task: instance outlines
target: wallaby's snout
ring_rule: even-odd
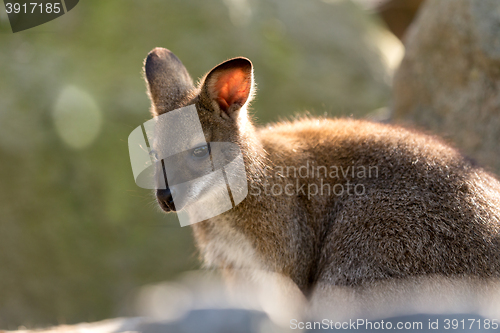
[[[176,211],[175,204],[174,206],[173,193],[174,191],[168,187],[165,189],[157,189],[156,192],[156,197],[159,204],[162,209],[166,212]]]

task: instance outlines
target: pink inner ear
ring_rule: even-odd
[[[219,76],[215,85],[216,99],[221,109],[226,112],[233,104],[237,104],[241,106],[245,103],[249,95],[251,87],[249,78],[247,73],[240,69],[233,69]]]

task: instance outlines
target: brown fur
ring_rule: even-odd
[[[253,85],[251,62],[243,58],[231,60],[212,70],[195,89],[182,63],[170,51],[157,48],[149,54],[145,66],[154,116],[190,104],[196,105],[207,141],[225,141],[237,143],[243,152],[250,192],[244,202],[220,216],[192,225],[197,246],[208,265],[229,269],[258,269],[279,273],[291,279],[307,297],[318,284],[338,286],[365,286],[382,281],[433,275],[448,277],[498,278],[500,274],[500,183],[491,175],[473,164],[454,149],[436,138],[395,126],[350,119],[305,118],[291,122],[284,122],[257,129],[252,125],[246,109],[254,91],[247,91],[247,99],[242,100],[240,95],[224,98],[233,104],[217,101],[217,78],[225,76],[226,71],[240,71],[234,84]],[[321,185],[321,176],[304,178],[283,174],[280,167],[293,166],[297,168],[308,164],[317,166],[358,167],[378,167],[377,177],[329,177],[322,180],[330,185],[362,184],[366,192],[362,195],[316,195],[309,198],[301,193],[294,195],[254,195],[277,183],[282,188],[287,185]],[[246,83],[241,82],[241,73],[245,73]]]

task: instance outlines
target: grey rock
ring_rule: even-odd
[[[137,330],[143,333],[196,333],[200,332],[207,333],[231,333],[235,332],[244,333],[261,332],[260,327],[268,320],[266,315],[262,312],[239,309],[201,309],[188,312],[186,316],[179,320],[171,322],[153,322],[140,325]]]
[[[466,154],[475,159],[482,165],[500,174],[500,4],[499,0],[429,0],[425,4],[409,32],[406,41],[406,54],[400,67],[395,76],[393,86],[393,120],[426,129],[441,136],[453,143]]]

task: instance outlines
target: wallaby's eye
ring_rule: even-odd
[[[204,146],[198,147],[192,150],[192,156],[198,159],[204,158],[208,156],[209,152],[208,144]]]

